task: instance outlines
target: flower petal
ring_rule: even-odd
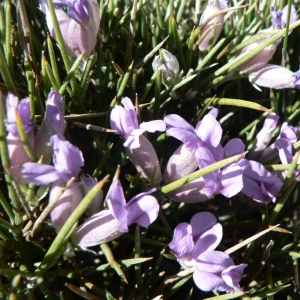
[[[107,203],[109,210],[110,208],[111,213],[118,221],[119,225],[118,230],[122,232],[128,232],[128,223],[127,218],[126,202],[124,194],[123,189],[119,180],[117,180],[113,185],[109,194],[107,197]]]
[[[72,239],[73,243],[74,243],[82,247],[89,247],[108,242],[115,239],[123,234],[118,230],[119,224],[112,214],[110,210],[104,210],[94,215],[85,221],[76,231]]]
[[[54,155],[53,156],[53,162],[56,170],[60,172],[63,180],[67,182],[72,177],[78,178],[78,176],[81,171],[81,167],[84,166],[84,160],[81,151],[76,147],[64,139],[64,135],[58,134],[51,137],[51,141],[53,144]]]
[[[159,206],[157,201],[155,197],[143,193],[136,196],[129,201],[126,206],[127,214],[127,222],[128,226],[134,223],[136,223],[144,227],[148,226],[149,225],[155,221],[158,215],[159,210]]]

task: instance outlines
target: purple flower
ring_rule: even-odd
[[[275,144],[275,146],[278,151],[279,157],[282,164],[290,164],[292,163],[294,159],[293,148],[292,144],[297,140],[296,131],[297,133],[298,129],[299,128],[290,126],[285,126],[283,130],[284,134],[281,135],[282,137],[276,140],[274,144]],[[284,179],[287,173],[287,171],[283,171],[285,172],[282,172],[280,178],[281,176],[284,181]],[[297,169],[294,173],[294,177],[295,177],[299,175],[299,171]],[[298,165],[300,161],[300,159],[299,158]]]
[[[297,133],[299,129],[299,127],[297,127],[289,126],[287,122],[284,122],[281,127],[280,134],[278,138],[276,139],[284,139],[288,140],[291,144],[295,143],[297,140]],[[260,155],[256,155],[256,151],[250,152],[251,156],[250,157],[260,162],[262,162],[267,159],[271,157],[277,155],[278,151],[276,148],[275,143],[270,144],[269,147],[266,143],[265,148],[262,152],[259,149],[258,154]],[[265,131],[263,127],[262,132]],[[260,135],[260,134],[261,133],[257,134]]]
[[[164,120],[166,124],[166,132],[170,135],[174,137],[183,142],[188,150],[193,153],[200,147],[213,148],[218,146],[220,142],[222,134],[222,129],[219,123],[216,119],[218,112],[218,110],[214,108],[208,114],[203,117],[202,121],[198,122],[195,129],[186,121],[181,117],[179,115],[173,114],[165,116]]]
[[[164,119],[167,126],[166,132],[170,135],[182,141],[184,146],[178,149],[170,159],[165,170],[164,179],[167,182],[178,179],[191,173],[196,169],[195,160],[196,159],[200,168],[202,168],[221,160],[244,151],[244,144],[238,139],[233,139],[223,148],[220,144],[222,133],[222,127],[216,119],[218,109],[213,109],[197,124],[195,130],[191,125],[178,115],[167,115]],[[242,168],[237,164],[232,164],[220,170],[217,170],[183,186],[171,192],[169,196],[173,201],[194,202],[207,201],[215,195],[220,193],[227,197],[230,197],[238,193],[243,188],[242,173]]]
[[[287,24],[288,10],[288,5],[286,5],[283,9],[282,11],[275,11],[274,7],[272,5],[270,9],[271,19],[272,25],[274,29],[281,29],[285,28]],[[289,22],[290,25],[297,21],[298,17],[297,12],[294,6],[292,4],[291,8],[291,12]]]
[[[276,128],[277,124],[279,120],[279,116],[278,116],[274,113],[270,113],[266,118],[262,128],[257,134],[253,144],[253,146],[249,154],[249,158],[259,160],[259,159],[262,154],[266,149],[270,142],[272,138],[272,134]]]
[[[251,161],[243,160],[240,164],[243,168],[243,178],[244,186],[241,192],[256,202],[260,204],[266,204],[270,201],[275,202],[278,195],[283,184],[280,179],[275,177],[268,171],[267,171],[263,165],[255,161]]]
[[[94,0],[56,0],[52,2],[56,5],[55,12],[67,50],[71,56],[80,56],[84,50],[85,52],[84,58],[87,59],[95,48],[100,22],[99,4]],[[47,0],[39,0],[40,8],[45,14],[48,28],[52,36],[56,39],[56,35],[50,14]],[[66,12],[61,8],[66,7]]]
[[[288,72],[282,68],[272,70],[272,73],[267,72],[268,68],[264,69],[264,67],[269,61],[275,53],[277,47],[281,41],[281,38],[280,38],[257,54],[239,67],[242,73],[246,73],[251,75],[250,82],[266,87],[275,88],[281,88],[290,87],[291,82],[289,81],[292,74],[288,74]],[[272,25],[270,28],[263,30],[258,33],[261,33],[271,31],[275,29],[281,29],[286,26],[287,18],[287,13],[288,5],[281,11],[275,11],[273,7],[271,7],[270,11],[272,18]],[[265,37],[257,41],[246,46],[242,51],[242,53],[246,53],[256,48],[261,44],[267,40],[271,35],[269,37]],[[296,11],[292,5],[290,24],[294,23],[298,19]],[[256,76],[261,76],[265,74],[260,80],[256,79]],[[275,78],[274,79],[274,83],[272,83],[271,77]],[[288,76],[290,78],[285,79],[284,76]],[[286,72],[281,75],[280,76],[280,72]]]
[[[53,91],[49,93],[46,103],[46,110],[44,118],[40,127],[36,135],[34,142],[34,149],[37,156],[39,159],[43,154],[43,162],[46,163],[50,162],[53,150],[52,144],[50,143],[50,139],[52,135],[59,134],[63,134],[65,130],[66,124],[63,113],[63,108],[64,104],[61,96],[57,91]]]
[[[88,0],[54,0],[53,2],[56,6],[60,8],[62,7],[66,7],[66,11],[69,16],[77,22],[81,24],[87,28],[91,26],[91,22],[92,14],[93,14],[91,5]]]
[[[160,183],[162,176],[156,153],[151,143],[146,137],[141,134],[145,131],[152,132],[165,130],[165,123],[161,120],[157,120],[148,122],[144,122],[139,125],[137,115],[133,105],[130,99],[126,97],[122,99],[121,103],[122,103],[124,107],[117,105],[112,109],[110,118],[111,128],[121,135],[122,135],[125,140],[124,146],[127,148],[127,153],[133,163],[139,172],[141,172],[143,177],[150,181],[151,181],[154,173],[157,173],[154,179],[155,183]]]
[[[84,162],[83,157],[81,151],[76,147],[66,141],[63,135],[59,134],[52,136],[51,141],[53,145],[54,154],[53,159],[54,166],[47,165],[43,164],[33,163],[27,163],[23,165],[22,173],[25,178],[32,183],[41,185],[46,184],[52,183],[56,181],[61,179],[66,183],[74,176],[77,180],[82,166],[83,168]]]
[[[133,149],[140,147],[139,138],[138,138],[143,132],[148,131],[148,132],[163,131],[165,130],[165,123],[161,120],[156,120],[148,122],[144,122],[139,125],[137,115],[134,107],[131,100],[127,97],[124,97],[121,102],[124,107],[117,105],[112,109],[110,119],[111,128],[117,132],[117,134],[122,135],[125,140],[124,146]]]
[[[204,33],[208,31],[210,31],[209,32],[202,41],[199,45],[199,50],[202,52],[206,51],[210,43],[213,44],[215,43],[220,34],[224,24],[224,14],[221,14],[211,20],[202,28],[202,32]],[[207,5],[201,17],[199,25],[203,24],[207,19],[211,17],[215,14],[224,9],[227,8],[227,1],[223,0],[209,0]],[[215,30],[213,42],[211,42],[212,35],[214,30]],[[214,29],[215,24],[218,26]]]
[[[40,185],[54,183],[51,187],[49,200],[50,202],[54,200],[58,192],[73,177],[77,180],[82,167],[84,163],[83,157],[81,151],[76,147],[69,143],[60,133],[51,137],[54,152],[53,159],[54,166],[28,162],[23,165],[22,174],[25,179],[32,183]],[[57,232],[60,230],[70,215],[79,204],[83,196],[82,188],[78,181],[75,181],[70,188],[67,188],[57,202],[52,210],[50,215]]]
[[[199,256],[196,261],[196,270],[193,275],[194,282],[201,290],[206,291],[210,291],[214,290],[223,291],[229,292],[233,290],[242,290],[239,284],[244,270],[247,266],[247,264],[234,265],[233,260],[226,253],[218,251],[206,251]]]
[[[19,135],[16,120],[16,111],[20,115],[25,132],[28,134],[32,133],[34,129],[34,125],[35,124],[30,121],[30,102],[28,98],[23,99],[19,102],[18,98],[12,94],[8,92],[6,99],[6,112],[7,118],[5,119],[5,123],[7,131],[14,136],[18,137]]]
[[[134,223],[136,223],[144,227],[149,225],[157,219],[159,208],[157,201],[153,196],[149,195],[153,190],[138,195],[133,198],[127,203],[126,202],[123,190],[120,182],[118,179],[113,185],[108,195],[107,199],[108,210],[104,210],[94,215],[88,219],[78,228],[73,237],[73,242],[82,247],[89,247],[110,241],[129,231],[128,226]]]
[[[210,198],[217,194],[222,194],[226,197],[229,198],[235,195],[242,190],[243,186],[243,171],[241,167],[239,163],[234,163],[227,166],[225,168],[219,169],[204,176],[204,180],[205,184],[200,192]],[[214,148],[208,149],[204,147],[199,147],[196,152],[196,156],[198,161],[199,169],[221,160],[240,153],[244,152],[244,146],[243,142],[239,139],[232,139],[226,144],[224,148],[220,145]]]
[[[17,114],[18,113],[22,121],[23,127],[27,135],[28,141],[32,148],[34,144],[34,122],[30,122],[30,102],[28,98],[23,99],[19,102],[18,98],[12,94],[8,92],[6,99],[6,119],[4,120],[8,133],[6,139],[7,139],[8,151],[11,164],[11,174],[18,182],[22,183],[26,183],[21,173],[21,169],[23,164],[27,162],[31,161],[24,147],[23,143],[20,138],[18,131],[16,120]]]
[[[185,268],[193,266],[199,255],[207,251],[211,251],[215,249],[221,241],[222,237],[222,228],[221,224],[217,223],[217,219],[209,212],[201,212],[194,215],[191,220],[190,224],[185,222],[180,224],[175,228],[173,238],[169,246],[171,250],[177,258],[181,265]]]

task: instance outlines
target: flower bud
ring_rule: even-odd
[[[279,43],[280,43],[280,39],[265,48],[257,54],[251,58],[239,67],[239,68],[242,72],[243,73],[249,73],[257,70],[261,67],[267,64],[274,54]],[[246,46],[242,51],[242,53],[247,53],[255,49],[268,39],[268,37],[260,39],[259,40]],[[263,31],[259,32],[262,33]],[[266,30],[267,31],[270,29]]]
[[[288,69],[280,66],[269,64],[267,64],[255,71],[249,74],[249,81],[260,86],[265,87],[276,89],[291,88],[300,88],[299,76],[300,78],[300,71],[294,73]]]
[[[214,44],[219,36],[223,27],[224,23],[224,14],[221,14],[211,20],[202,28],[202,32],[206,32],[207,31],[211,28],[210,32],[208,33],[199,45],[199,50],[202,52],[206,51],[210,43],[213,34],[215,35],[214,36],[212,44]],[[227,1],[223,0],[209,0],[207,6],[202,15],[200,21],[200,26],[209,18],[213,16],[213,15],[226,8],[227,8]],[[216,28],[213,26],[217,25],[217,27]]]
[[[152,64],[152,66],[155,73],[158,69],[162,71],[163,80],[165,84],[173,84],[173,85],[177,82],[179,71],[179,64],[177,58],[168,51],[164,49],[160,49],[160,55],[155,56],[155,58]]]

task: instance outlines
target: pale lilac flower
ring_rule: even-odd
[[[250,198],[254,201],[260,204],[266,204],[271,201],[275,202],[278,195],[283,184],[281,180],[275,177],[261,164],[255,161],[244,160],[239,163],[243,170],[243,180],[244,186],[241,192]]]
[[[258,70],[270,61],[270,60],[273,56],[276,50],[278,45],[281,41],[280,39],[270,45],[264,48],[264,49],[241,65],[239,69],[243,75],[245,73],[247,74],[255,71]],[[271,35],[269,37],[265,37],[256,41],[255,42],[248,45],[244,48],[243,47],[242,53],[247,53],[255,49],[268,39]],[[258,34],[260,34],[264,32],[272,31],[274,29],[270,28],[258,32]]]
[[[265,65],[248,74],[249,80],[250,82],[260,86],[265,87],[276,89],[291,88],[295,88],[300,89],[300,70],[294,73],[288,69],[284,67],[271,64],[265,64]]]
[[[274,54],[278,45],[281,42],[282,38],[280,38],[257,54],[239,67],[242,73],[248,73],[258,72],[267,64]],[[273,7],[270,9],[272,25],[270,28],[260,31],[258,34],[265,32],[272,31],[276,29],[282,29],[286,26],[287,20],[287,6],[281,11],[275,11]],[[266,37],[259,40],[246,46],[242,51],[242,53],[247,53],[256,48],[268,39],[271,35]],[[274,88],[284,88],[277,86],[284,85],[288,85],[289,83],[288,81],[284,81],[284,74],[278,77],[278,73],[273,73],[276,82],[273,84]],[[292,5],[290,24],[294,23],[298,18],[295,8]],[[252,80],[249,81],[256,83],[257,85],[261,85],[259,82],[255,82],[254,78],[252,76]],[[269,79],[269,85],[272,84]],[[282,72],[286,72],[285,71],[281,69]],[[269,87],[268,84],[266,87]]]
[[[63,134],[65,130],[66,124],[63,113],[64,109],[63,107],[64,105],[63,100],[60,94],[55,91],[49,93],[46,103],[46,109],[44,119],[35,137],[34,144],[34,149],[37,156],[39,159],[43,154],[43,163],[49,163],[51,159],[53,150],[52,144],[50,143],[50,139],[52,135],[59,134]]]
[[[92,18],[93,11],[89,0],[54,0],[53,2],[56,6],[60,8],[62,7],[66,7],[66,11],[69,16],[76,21],[76,22],[81,24],[87,28],[91,26]]]
[[[28,98],[23,99],[19,102],[18,98],[9,92],[6,98],[6,117],[5,121],[6,128],[8,132],[6,139],[7,139],[8,151],[11,164],[11,174],[18,182],[25,183],[24,179],[21,174],[21,169],[23,164],[27,162],[31,161],[24,147],[23,143],[20,138],[18,131],[16,120],[16,116],[17,112],[20,115],[25,132],[26,132],[29,144],[33,147],[34,141],[34,122],[30,122],[30,102]]]
[[[51,202],[56,196],[58,191],[72,178],[76,180],[62,195],[56,203],[50,214],[52,220],[57,231],[58,232],[64,224],[70,215],[78,205],[82,199],[83,195],[82,187],[80,185],[78,181],[79,174],[84,164],[83,156],[80,150],[71,144],[60,134],[52,136],[51,141],[53,144],[53,148],[54,152],[53,159],[54,166],[28,162],[23,165],[22,174],[25,179],[32,183],[39,185],[54,183],[51,188],[49,201]]]
[[[127,148],[127,153],[133,163],[139,172],[141,172],[143,177],[151,182],[154,172],[156,175],[154,179],[155,183],[159,183],[162,177],[157,155],[151,143],[142,133],[146,131],[150,132],[161,131],[165,131],[165,123],[161,120],[156,120],[148,122],[144,122],[139,125],[137,115],[133,105],[130,99],[126,97],[121,102],[124,106],[117,105],[112,109],[110,118],[111,128],[117,132],[115,133],[122,135],[125,140],[124,146]]]
[[[276,128],[277,124],[279,120],[279,116],[278,116],[274,113],[270,113],[266,118],[263,125],[262,129],[258,132],[256,136],[251,150],[249,154],[248,158],[258,160],[269,144],[272,138],[272,134]]]
[[[283,9],[282,11],[276,11],[272,5],[270,9],[270,10],[272,26],[275,29],[282,29],[286,27],[288,14],[288,5],[286,5]],[[298,19],[297,11],[293,5],[291,5],[291,11],[289,23],[290,25],[297,21]]]
[[[53,147],[54,152],[53,159],[54,166],[44,164],[32,163],[28,163],[24,164],[22,172],[23,175],[26,179],[35,184],[39,184],[39,185],[52,183],[60,179],[62,179],[66,184],[72,177],[78,178],[81,168],[84,164],[83,156],[80,150],[65,140],[64,136],[60,134],[52,136],[51,140]]]
[[[232,197],[242,190],[244,185],[243,180],[243,170],[239,163],[245,159],[243,159],[236,163],[233,163],[221,169],[219,169],[204,176],[204,180],[205,184],[200,193],[208,197],[208,199],[213,197],[217,194],[221,194],[228,198]],[[214,148],[208,149],[204,147],[199,147],[196,152],[196,157],[198,161],[199,169],[207,166],[218,161],[225,159],[234,155],[242,153],[244,150],[244,146],[243,142],[239,139],[232,139],[226,144],[224,148],[220,145]]]
[[[148,131],[148,132],[163,131],[165,130],[165,123],[161,120],[157,120],[146,122],[142,122],[139,126],[137,115],[134,107],[131,100],[127,97],[124,97],[121,102],[124,107],[119,105],[115,105],[111,112],[110,120],[111,128],[117,132],[117,134],[122,135],[125,140],[124,146],[133,149],[140,147],[139,139],[138,138],[143,132]]]
[[[222,237],[222,226],[218,223],[216,218],[212,214],[208,212],[201,212],[194,215],[191,220],[190,224],[185,222],[180,224],[175,228],[173,238],[169,246],[172,252],[177,258],[177,259],[183,268],[186,268],[194,266],[197,259],[201,254],[207,251],[211,251],[215,249],[221,241]]]
[[[100,23],[100,17],[99,6],[96,0],[56,0],[52,2],[56,5],[55,12],[67,50],[71,56],[80,56],[85,50],[84,59],[88,59],[91,53],[94,49],[97,41],[97,36]],[[54,30],[53,23],[50,14],[47,0],[39,0],[40,9],[45,13],[48,28],[52,36],[56,39],[56,34]],[[66,7],[66,12],[61,8]]]
[[[209,45],[210,44],[214,44],[219,36],[223,27],[224,23],[224,14],[219,14],[218,16],[214,18],[205,25],[202,30],[203,33],[207,31],[207,30],[211,30],[210,31],[205,37],[199,45],[199,49],[201,52],[206,51]],[[215,14],[224,9],[227,8],[227,1],[223,0],[209,0],[207,5],[201,17],[199,25],[203,24],[207,19],[211,17]],[[214,31],[215,29],[214,38],[212,42],[211,39]],[[217,25],[216,29],[214,26]]]
[[[197,124],[195,130],[191,125],[178,115],[167,115],[164,119],[167,126],[166,132],[170,135],[182,141],[184,145],[174,156],[167,165],[164,176],[165,180],[168,182],[178,179],[179,176],[185,176],[196,170],[195,161],[195,157],[199,167],[202,168],[221,160],[244,151],[244,145],[240,140],[236,139],[231,141],[223,148],[220,144],[222,133],[222,129],[216,118],[218,112],[217,109],[213,109]],[[242,171],[240,166],[236,164],[231,165],[206,175],[171,192],[169,196],[173,201],[188,202],[197,202],[206,201],[210,199],[215,195],[220,193],[227,197],[230,197],[238,193],[243,188]],[[187,166],[181,163],[185,161]]]
[[[298,127],[286,126],[284,132],[285,130],[286,135],[285,136],[280,138],[275,141],[275,146],[278,151],[279,157],[282,164],[290,164],[292,163],[294,159],[293,148],[293,144],[295,141],[295,139],[297,140],[296,132],[294,132],[292,131]],[[288,171],[282,171],[280,177],[284,180]],[[297,169],[294,173],[294,177],[298,176],[300,172]],[[299,164],[300,163],[300,159],[299,158],[298,163]],[[296,135],[294,139],[293,135]]]
[[[129,231],[128,226],[134,223],[136,223],[144,227],[149,225],[156,220],[157,216],[158,216],[159,206],[155,197],[148,195],[154,191],[152,190],[139,194],[133,198],[127,203],[126,202],[123,190],[120,182],[118,179],[113,185],[107,199],[108,209],[99,212],[88,219],[76,230],[72,240],[76,245],[83,247],[89,247],[110,241]]]
[[[281,127],[280,133],[277,139],[286,139],[292,144],[296,142],[297,140],[297,133],[299,129],[299,127],[297,127],[289,126],[287,122],[284,122]],[[255,158],[256,161],[262,162],[267,159],[273,157],[277,154],[278,154],[278,150],[276,148],[275,143],[273,143],[268,146],[266,146],[264,150],[259,154],[261,155],[256,155],[255,152],[251,153],[251,158]]]
[[[170,135],[184,143],[186,148],[193,154],[199,147],[213,148],[218,146],[220,142],[222,134],[222,129],[220,124],[216,119],[218,112],[218,110],[214,108],[209,113],[204,116],[202,120],[198,122],[195,128],[186,121],[180,116],[175,114],[167,115],[165,116],[164,120],[166,124],[166,132]]]
[[[199,256],[196,261],[195,265],[197,270],[194,272],[193,277],[194,281],[198,288],[204,291],[210,291],[214,290],[223,291],[229,292],[233,290],[242,290],[239,284],[242,277],[242,273],[247,266],[247,264],[234,265],[233,260],[226,253],[218,251],[206,251]]]

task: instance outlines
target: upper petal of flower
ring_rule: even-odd
[[[194,248],[192,252],[192,258],[195,259],[202,253],[206,251],[211,251],[215,249],[219,244],[222,238],[222,226],[218,223],[216,218],[212,214],[208,212],[201,212],[194,215],[191,220],[190,223],[192,227],[192,231],[193,239],[195,244]]]
[[[118,230],[122,232],[128,232],[128,223],[127,219],[128,217],[126,207],[126,202],[124,194],[123,189],[119,180],[117,180],[113,185],[108,196],[107,197],[107,204],[110,210],[112,215],[117,219],[119,224],[118,226]]]
[[[122,103],[125,106],[123,107],[119,105],[115,105],[111,112],[110,119],[111,128],[116,131],[123,136],[124,139],[127,139],[132,132],[134,130],[139,128],[138,123],[136,112],[132,103],[130,99],[126,97],[127,98],[123,98]]]
[[[53,156],[53,162],[56,170],[60,172],[63,180],[66,181],[73,177],[77,178],[80,172],[81,172],[81,168],[84,164],[84,160],[81,151],[76,147],[64,139],[64,135],[58,134],[51,137],[51,141],[53,144],[54,155]]]
[[[136,196],[129,201],[126,206],[127,214],[127,222],[128,226],[134,223],[136,223],[144,227],[148,226],[149,225],[156,220],[159,210],[159,206],[157,201],[155,197],[149,195],[149,193],[154,191],[152,190],[145,193],[142,193]]]
[[[216,147],[220,142],[222,135],[222,129],[220,124],[215,118],[212,114],[208,114],[203,117],[202,121],[197,124],[195,131],[197,135],[203,143],[203,146],[210,147]]]

